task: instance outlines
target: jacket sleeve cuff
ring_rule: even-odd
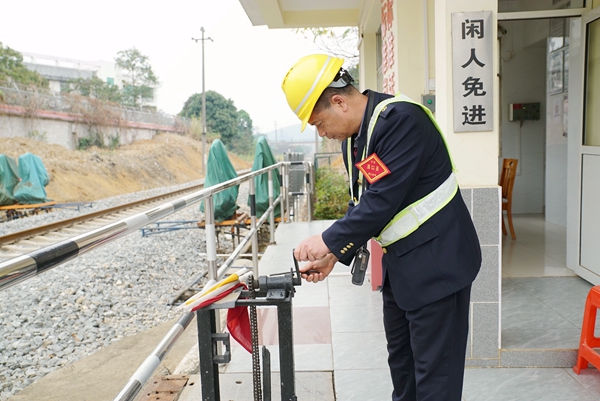
[[[347,252],[343,254],[338,250],[334,248],[333,242],[331,238],[327,234],[327,230],[322,233],[322,238],[324,242],[332,253],[338,258],[338,262],[339,262],[349,267],[355,255],[355,252]]]

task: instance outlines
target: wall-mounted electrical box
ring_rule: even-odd
[[[509,104],[509,111],[508,120],[512,122],[513,121],[538,120],[540,119],[540,102],[536,103],[513,103]]]
[[[422,94],[421,97],[421,102],[425,107],[429,108],[431,112],[435,112],[435,95],[427,94]]]

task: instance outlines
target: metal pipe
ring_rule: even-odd
[[[195,313],[189,313],[182,316],[162,340],[152,353],[136,371],[114,401],[125,401],[134,400],[136,396],[150,376],[170,350],[179,336],[187,327],[193,318]],[[266,212],[257,223],[257,227],[253,228],[250,233],[236,248],[229,258],[218,271],[216,275],[217,280],[211,280],[205,285],[211,285],[222,278],[231,265],[237,258],[246,245],[252,234],[256,234],[257,230],[265,221],[267,217]],[[275,207],[281,200],[281,194],[275,201],[271,208]],[[215,323],[219,325],[220,321]]]
[[[0,263],[0,291],[64,263],[76,257],[97,247],[113,241],[140,229],[150,223],[155,222],[186,207],[190,206],[223,190],[240,184],[248,180],[284,165],[281,161],[280,163],[237,177],[225,182],[193,193],[156,207],[149,210],[71,238],[66,240],[8,260]]]
[[[282,201],[280,205],[280,210],[281,220],[284,224],[285,222],[285,205],[283,199],[285,198],[284,193],[283,180],[284,170],[284,166],[282,166],[280,170],[279,180],[280,188],[280,197]]]
[[[284,191],[285,201],[287,213],[287,220],[289,223],[290,219],[290,207],[288,190],[289,186],[289,176],[290,168],[289,164],[286,164],[285,167],[286,174],[284,176]]]
[[[232,253],[229,257],[218,270],[218,279],[220,280],[239,256],[242,250],[247,246],[248,242],[252,239],[252,235],[254,235],[266,220],[268,214],[266,214],[270,211],[269,208],[257,222],[257,228],[251,229],[248,233]],[[282,196],[280,195],[275,201],[273,207],[276,207],[281,202]]]
[[[269,240],[272,245],[274,242],[274,216],[273,199],[274,195],[273,180],[273,170],[269,170],[268,175],[268,189],[269,207],[271,210],[269,214],[270,220],[269,228],[270,236]]]
[[[209,270],[214,278],[208,282],[220,279],[242,251],[250,237],[253,241],[253,259],[255,276],[258,276],[258,257],[257,231],[278,204],[282,203],[284,191],[275,201],[270,200],[270,206],[257,223],[256,219],[254,177],[258,176],[279,167],[285,172],[285,163],[279,163],[202,190],[154,208],[51,246],[0,263],[0,291],[17,283],[76,257],[80,254],[119,238],[206,198],[207,234],[207,262],[214,261],[214,267],[209,266]],[[214,234],[214,221],[212,195],[235,185],[250,179],[250,191],[252,195],[252,228],[250,232],[239,245],[221,269],[216,270],[216,246],[209,250],[209,231]],[[138,393],[194,317],[194,313],[187,313],[181,317],[137,370],[114,400],[119,401],[134,400]]]
[[[307,206],[308,222],[312,222],[311,200],[310,176],[311,172],[311,167],[309,162],[308,162],[304,165],[305,171],[305,175],[306,177],[305,182],[306,200]]]
[[[217,275],[216,260],[216,234],[214,220],[214,208],[212,195],[205,200],[205,233],[207,254],[206,259],[209,279],[216,279]]]
[[[192,313],[188,313],[181,316],[164,337],[158,345],[131,377],[119,394],[114,399],[114,401],[129,401],[134,400],[145,383],[160,364],[177,340],[193,319],[195,315]]]
[[[255,183],[254,179],[250,180],[249,197],[251,213],[251,229],[253,230],[252,239],[252,253],[253,269],[254,277],[259,277],[258,264],[258,237],[256,215]]]

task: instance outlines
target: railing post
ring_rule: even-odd
[[[273,180],[273,169],[268,171],[268,191],[269,203],[269,207],[273,207],[274,195]],[[275,212],[273,208],[270,213],[270,228],[269,226],[270,233],[270,237],[269,241],[272,245],[274,242],[274,220]]]
[[[311,194],[312,192],[310,183],[311,181],[310,177],[311,175],[311,166],[310,162],[306,161],[304,165],[305,169],[305,187],[307,207],[308,218],[308,222],[312,221],[311,198]]]
[[[286,208],[285,201],[284,182],[285,168],[285,164],[281,163],[279,172],[280,194],[280,201],[279,206],[280,204],[281,219],[282,223],[286,223]]]
[[[285,164],[284,185],[285,202],[286,206],[287,215],[287,219],[288,223],[290,221],[290,217],[289,213],[290,209],[289,200],[289,180],[290,166],[289,164]]]
[[[205,199],[205,220],[206,242],[206,259],[209,282],[214,282],[219,280],[216,259],[216,233],[214,215],[214,208],[213,195],[211,195]],[[216,319],[215,324],[215,333],[221,332],[221,323],[219,319]],[[216,351],[217,355],[221,355],[222,351],[219,343],[216,347]]]
[[[259,277],[258,266],[258,232],[256,228],[256,210],[255,181],[253,177],[248,181],[250,182],[249,187],[250,187],[249,192],[251,215],[251,228],[254,232],[252,240],[252,253],[253,269],[253,273],[254,277]]]
[[[213,199],[212,195],[205,199],[205,218],[206,240],[206,249],[207,253],[206,258],[209,280],[218,280],[216,262],[216,234],[214,220],[214,212]]]

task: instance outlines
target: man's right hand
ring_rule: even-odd
[[[330,273],[333,269],[338,259],[333,253],[329,253],[322,259],[308,262],[299,269],[303,278],[308,282],[312,282],[315,283],[324,280]],[[306,272],[310,271],[310,273]]]

